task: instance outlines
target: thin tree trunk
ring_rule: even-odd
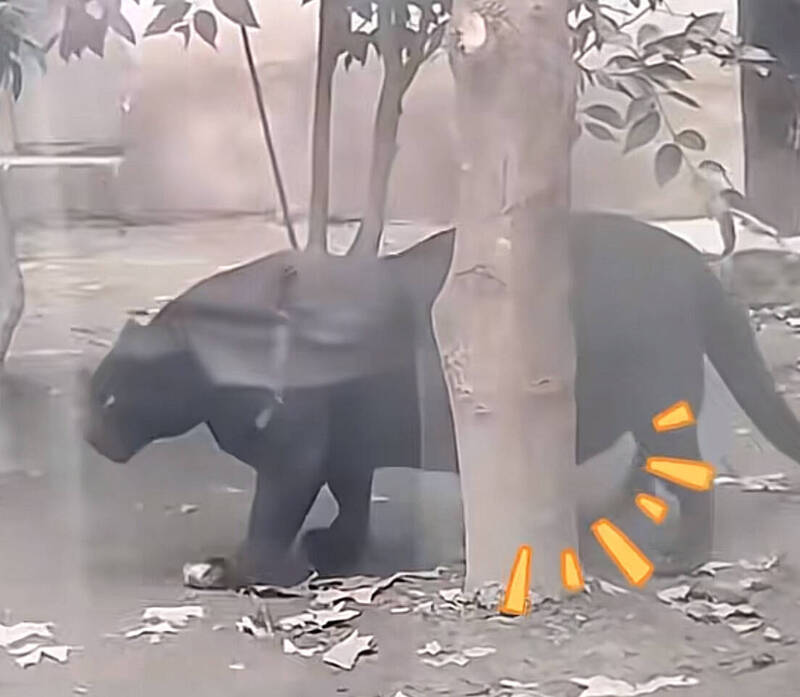
[[[333,78],[339,51],[335,43],[333,15],[334,7],[329,0],[319,0],[319,17],[315,98],[312,139],[312,178],[309,225],[308,250],[327,251],[327,228],[329,207],[331,132]]]
[[[569,310],[570,270],[566,236],[552,225],[546,211],[568,207],[570,135],[574,116],[574,77],[566,21],[568,0],[541,0],[532,5],[522,0],[504,0],[504,13],[481,19],[465,4],[454,8],[455,28],[484,27],[486,31],[462,35],[469,52],[451,47],[463,160],[458,229],[453,267],[433,312],[437,338],[443,352],[455,420],[465,517],[468,591],[487,582],[506,582],[519,545],[533,546],[533,585],[538,593],[561,594],[560,551],[578,546],[571,481],[575,467],[574,336]],[[511,220],[500,215],[504,199],[515,209]]]
[[[240,28],[244,50],[259,114],[263,134],[272,168],[285,225],[292,249],[298,249],[298,243],[291,219],[283,181],[280,171],[263,99],[263,95],[246,27],[243,24]]]
[[[16,253],[15,235],[6,200],[4,175],[0,172],[0,363],[4,362],[15,331],[23,312],[24,306],[24,288],[23,279]]]
[[[377,107],[373,136],[373,147],[368,184],[368,194],[364,215],[357,231],[351,251],[358,254],[367,253],[377,254],[380,249],[391,172],[397,149],[397,136],[402,107],[402,100],[405,89],[402,78],[390,68],[386,68]]]

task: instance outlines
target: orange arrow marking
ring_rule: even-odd
[[[612,561],[616,564],[629,583],[637,587],[643,587],[651,577],[654,569],[653,564],[623,532],[607,519],[599,519],[591,525],[591,529],[598,542]]]
[[[689,489],[703,491],[710,489],[713,483],[715,474],[714,467],[708,463],[699,461],[664,457],[649,457],[644,468],[649,473]]]
[[[499,609],[500,614],[517,616],[525,614],[529,609],[528,594],[530,583],[530,570],[532,555],[532,548],[527,545],[522,545],[518,549],[506,590],[504,600]]]
[[[653,427],[656,431],[661,432],[679,429],[689,426],[695,425],[696,421],[689,403],[685,401],[679,401],[653,417],[652,421]]]
[[[660,525],[666,518],[669,508],[668,504],[662,499],[658,497],[643,493],[639,493],[635,498],[636,505],[642,512],[645,515],[652,520],[655,524]]]
[[[581,567],[576,553],[572,548],[562,550],[561,556],[561,567],[562,581],[565,588],[572,592],[578,592],[584,589],[584,580]]]

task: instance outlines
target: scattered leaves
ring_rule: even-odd
[[[689,687],[698,685],[699,681],[695,678],[683,675],[671,676],[662,676],[656,677],[646,682],[633,685],[623,680],[615,679],[600,675],[587,678],[572,678],[571,682],[586,689],[578,697],[636,697],[651,694],[662,689],[678,687]]]
[[[360,656],[364,654],[373,652],[376,648],[373,635],[359,635],[358,630],[355,630],[343,640],[324,653],[322,658],[323,662],[327,663],[343,670],[352,670]]]
[[[33,637],[49,639],[54,638],[51,631],[52,623],[21,622],[14,625],[8,625],[0,624],[0,647],[4,648],[23,640]]]

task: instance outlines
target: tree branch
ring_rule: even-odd
[[[290,243],[293,249],[298,249],[298,241],[292,224],[282,176],[280,172],[275,149],[264,104],[263,95],[255,65],[253,54],[246,26],[240,25],[242,40],[253,89],[257,105],[263,133],[273,171],[279,200]]]

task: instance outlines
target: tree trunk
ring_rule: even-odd
[[[800,187],[800,82],[795,76],[800,70],[800,50],[796,38],[800,25],[800,6],[793,0],[739,0],[739,33],[746,42],[767,49],[778,58],[779,64],[770,67],[770,75],[764,78],[751,68],[741,69],[741,94],[743,117],[745,157],[745,194],[765,220],[779,229],[782,235],[793,236],[800,234],[800,202],[796,193]]]
[[[351,251],[357,254],[377,254],[380,250],[391,171],[397,149],[397,136],[405,87],[401,76],[386,67],[376,113],[373,137],[373,148],[368,186],[368,192],[364,215],[358,229]]]
[[[24,308],[24,289],[23,280],[16,253],[15,235],[7,205],[4,188],[3,174],[0,172],[0,365],[4,362],[7,353]]]
[[[491,582],[506,582],[519,545],[533,546],[532,584],[536,592],[557,597],[562,592],[560,554],[564,548],[578,549],[571,478],[575,468],[574,337],[569,311],[570,271],[566,236],[548,222],[548,211],[569,207],[570,135],[574,118],[575,83],[566,22],[568,0],[505,0],[482,11],[456,5],[453,24],[461,33],[459,46],[451,47],[462,153],[459,223],[453,267],[433,312],[437,338],[443,353],[455,420],[465,518],[467,563],[466,590]],[[510,217],[500,215],[506,205],[514,211]]]
[[[316,82],[312,137],[312,179],[309,217],[308,250],[327,251],[327,231],[329,203],[331,144],[330,139],[332,111],[332,96],[333,78],[339,51],[336,44],[335,27],[335,13],[337,9],[330,0],[319,0],[319,15]]]

